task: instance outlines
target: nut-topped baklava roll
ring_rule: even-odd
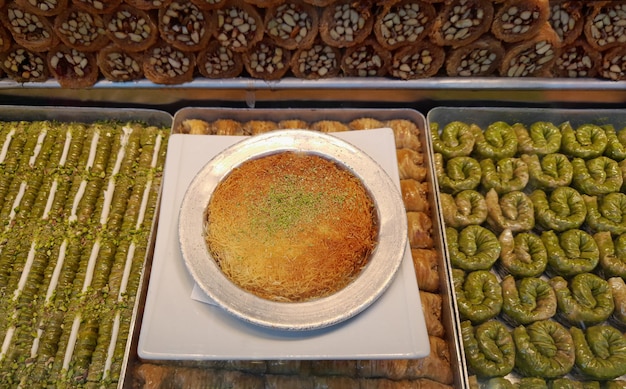
[[[265,38],[256,44],[243,54],[243,60],[244,66],[251,77],[266,80],[277,80],[283,77],[289,69],[291,55],[290,51],[275,44],[272,40]]]
[[[41,82],[49,79],[49,73],[45,58],[45,54],[30,51],[20,46],[14,45],[7,51],[0,54],[0,67],[9,78],[17,82],[23,83],[28,82]]]
[[[68,0],[16,0],[15,3],[23,9],[33,13],[38,14],[44,16],[52,16],[56,15],[62,11],[67,7]]]
[[[212,10],[220,8],[226,3],[226,0],[191,0],[192,4],[193,3],[201,9],[206,10]]]
[[[6,51],[11,47],[12,41],[11,35],[8,33],[4,27],[0,25],[0,53]]]
[[[603,54],[602,65],[600,71],[600,75],[605,78],[612,80],[626,80],[626,46],[622,46],[620,47],[615,47],[607,51]]]
[[[111,44],[97,52],[97,63],[100,70],[103,75],[107,80],[115,82],[126,82],[140,79],[144,77],[142,66],[142,57],[140,53],[136,53],[125,50],[114,44]]]
[[[107,45],[109,43],[109,39],[105,32],[104,22],[101,16],[84,11],[69,8],[56,16],[54,23],[54,30],[62,42],[67,46],[82,51],[95,52]]]
[[[337,76],[340,72],[341,51],[338,48],[331,46],[318,39],[310,48],[304,48],[296,50],[293,54],[290,65],[293,73],[297,78],[308,79],[314,79],[327,78]]]
[[[122,0],[72,0],[72,6],[78,9],[97,14],[105,14],[110,13],[122,3]]]
[[[442,9],[439,11],[430,35],[434,43],[441,46],[447,46],[458,47],[474,41],[488,31],[493,19],[494,11],[494,7],[490,0],[459,0],[457,1],[446,2]]]
[[[144,53],[143,62],[143,69],[145,77],[151,81],[158,84],[180,84],[192,80],[196,63],[194,54],[190,52],[186,52],[177,49],[163,41],[159,41]]]
[[[435,19],[436,13],[435,7],[431,4],[420,0],[396,0],[394,1],[386,2],[381,11],[379,11],[373,28],[375,36],[380,45],[388,50],[394,50],[402,46],[415,43],[419,41],[429,34],[433,25]]]
[[[128,51],[135,52],[144,51],[158,41],[159,34],[157,26],[146,11],[131,6],[126,4],[122,4],[111,13],[104,16],[104,20],[107,34],[112,42]]]
[[[407,80],[425,78],[435,75],[442,67],[445,57],[444,49],[425,40],[414,45],[401,48],[394,53],[389,71],[389,75],[396,78]]]
[[[588,78],[596,76],[602,63],[602,57],[600,53],[590,47],[586,41],[580,39],[561,48],[560,53],[555,63],[553,72],[556,77],[579,78]]]
[[[584,24],[583,3],[582,1],[567,0],[550,0],[550,13],[549,22],[561,40],[561,44],[564,46],[572,43],[577,40],[582,33]]]
[[[14,3],[10,3],[0,11],[0,20],[4,26],[11,34],[16,43],[29,50],[40,52],[45,51],[59,43],[59,41],[53,30],[53,27],[48,18],[23,9]]]
[[[525,41],[537,34],[542,29],[544,24],[548,21],[550,13],[550,9],[548,0],[507,0],[497,7],[497,10],[494,16],[491,30],[496,38],[508,43]]]
[[[223,46],[227,46],[232,50],[238,52],[244,52],[262,39],[264,31],[263,19],[255,7],[240,0],[227,0],[224,6],[213,13],[214,17],[214,36]]]
[[[312,6],[303,2],[302,0],[294,0],[266,10],[264,23],[265,25],[265,34],[272,39],[278,45],[291,50],[310,47],[317,36],[319,27],[319,18],[318,11]]]
[[[357,77],[381,77],[387,74],[391,61],[391,53],[380,45],[373,39],[369,39],[359,45],[345,49],[341,62],[341,68],[346,76]]]
[[[144,10],[154,10],[159,9],[168,5],[172,0],[123,0],[128,4],[134,7]]]
[[[615,47],[626,45],[626,1],[621,1],[612,1],[596,2],[591,5],[585,20],[584,33],[591,47],[597,50],[602,51]]]
[[[64,45],[60,45],[47,52],[47,61],[50,72],[63,88],[84,88],[92,86],[98,80],[99,70],[96,60],[96,56],[94,53],[82,52]]]
[[[489,35],[484,35],[483,37],[467,45],[453,49],[447,53],[445,62],[447,75],[453,77],[465,77],[472,76],[476,77],[485,76],[489,76],[495,73],[499,67],[505,52],[502,43]]]
[[[374,18],[372,11],[372,1],[368,0],[364,1],[340,0],[324,8],[320,22],[320,36],[323,41],[332,46],[341,48],[353,46],[362,42],[369,36],[373,26]]]
[[[166,7],[160,9],[158,15],[158,28],[162,39],[176,48],[183,51],[198,51],[206,46],[212,34],[212,25],[210,22],[210,14],[206,11],[200,9],[194,4],[188,1],[178,0],[174,0]]]
[[[512,77],[549,77],[553,66],[559,54],[559,38],[546,21],[543,28],[536,36],[529,40],[515,44],[508,48],[500,67],[499,72],[501,76]]]
[[[205,77],[214,79],[221,78],[233,78],[239,76],[243,69],[243,63],[242,54],[234,51],[227,47],[223,46],[217,41],[212,40],[205,49],[201,50],[197,55],[197,67],[200,73]]]

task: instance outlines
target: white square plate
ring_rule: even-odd
[[[138,345],[138,354],[141,359],[176,360],[300,359],[363,359],[418,358],[427,356],[430,351],[428,338],[411,256],[408,245],[401,265],[392,283],[382,296],[363,312],[346,321],[331,327],[310,331],[279,331],[253,325],[236,318],[220,308],[191,298],[195,283],[185,268],[178,241],[178,212],[187,187],[201,168],[218,153],[245,137],[172,134],[169,141],[155,250]],[[389,128],[338,133],[334,134],[364,151],[377,161],[399,187],[397,160],[393,133]]]

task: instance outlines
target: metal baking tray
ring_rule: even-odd
[[[381,121],[397,119],[405,119],[414,122],[420,131],[419,135],[428,169],[427,181],[430,189],[434,188],[435,183],[431,143],[426,127],[425,117],[417,111],[410,109],[268,109],[206,108],[197,108],[191,107],[181,109],[175,113],[172,128],[172,134],[178,133],[179,124],[188,119],[199,119],[209,122],[221,119],[231,119],[243,123],[250,120],[259,120],[278,121],[291,119],[302,120],[311,124],[323,120],[334,120],[346,124],[353,120],[363,118],[371,118]],[[441,256],[439,269],[441,282],[440,291],[443,298],[443,305],[442,320],[450,349],[452,369],[454,373],[454,387],[468,387],[464,355],[460,343],[459,324],[452,298],[453,284],[448,276],[450,267],[445,256]],[[429,190],[429,198],[431,206],[431,215],[433,226],[433,239],[436,251],[440,253],[444,251],[442,223],[438,195],[436,190]]]
[[[459,121],[470,124],[475,124],[484,130],[489,125],[497,121],[503,121],[509,124],[520,123],[528,127],[535,122],[544,121],[550,122],[558,126],[568,121],[574,129],[583,124],[593,124],[601,126],[610,124],[614,126],[616,131],[626,127],[626,109],[577,109],[553,108],[483,107],[435,107],[427,113],[427,122],[429,134],[433,123],[437,123],[440,130],[447,124],[454,121]],[[521,377],[514,371],[506,377],[514,381]],[[459,339],[461,351],[464,355],[463,342]],[[565,378],[580,378],[579,376],[570,374]],[[453,293],[453,306],[456,306],[456,297]],[[449,258],[448,250],[446,248],[444,255]],[[496,276],[501,277],[496,270],[492,269]],[[545,273],[540,278],[548,279]],[[440,224],[444,226],[443,216]],[[472,373],[466,368],[467,375]],[[623,375],[617,379],[626,379]],[[452,280],[452,273],[447,276]],[[468,378],[473,381],[475,377]],[[459,315],[457,310],[456,315]]]
[[[29,106],[5,105],[0,107],[0,121],[40,121],[86,123],[91,123],[107,121],[126,122],[140,122],[145,124],[162,128],[170,128],[173,120],[172,115],[161,110],[126,108],[119,109],[92,107],[73,107],[43,106],[39,107]],[[157,204],[150,231],[147,250],[144,259],[135,301],[133,306],[129,333],[125,347],[125,357],[121,364],[121,368],[117,388],[127,387],[130,354],[132,355],[132,348],[136,325],[139,322],[143,304],[141,291],[146,287],[146,275],[149,271],[154,241],[154,231],[157,223],[160,193],[157,198]]]

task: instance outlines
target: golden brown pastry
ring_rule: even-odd
[[[245,133],[242,124],[238,121],[230,119],[218,119],[210,124],[210,133],[216,135],[244,135]]]
[[[498,8],[493,18],[493,23],[491,27],[491,31],[496,38],[506,43],[525,41],[535,36],[543,28],[544,24],[548,21],[550,13],[549,0],[505,0]]]
[[[144,53],[143,60],[143,71],[147,79],[158,84],[180,84],[192,80],[195,68],[195,54],[181,51],[164,42],[159,42]]]
[[[423,153],[408,148],[396,149],[396,154],[400,179],[412,179],[420,182],[424,182],[428,174],[428,168],[424,163],[424,157]]]
[[[290,62],[290,68],[295,77],[303,79],[315,79],[328,78],[337,76],[340,72],[341,53],[339,49],[328,44],[318,39],[310,48],[304,48],[298,49],[294,52]]]
[[[493,5],[490,0],[461,0],[457,1],[446,2],[442,9],[438,13],[431,31],[430,36],[434,43],[440,46],[445,46],[460,47],[476,40],[486,32],[488,31],[494,17],[494,10]]]
[[[122,4],[112,12],[103,16],[105,26],[107,35],[111,41],[128,52],[138,52],[146,50],[158,40],[159,34],[158,28],[146,11],[132,7],[126,4]]]
[[[144,77],[142,65],[142,57],[140,53],[129,52],[121,48],[114,44],[111,44],[97,52],[97,64],[102,74],[107,80],[117,82],[126,82],[140,79]]]
[[[584,16],[583,1],[573,0],[550,0],[550,13],[549,22],[559,37],[562,45],[570,45],[582,35],[585,20]]]
[[[361,1],[345,0],[340,0],[324,8],[321,17],[319,31],[321,39],[330,46],[341,48],[354,46],[362,42],[369,36],[373,26],[374,18],[372,11],[372,0]]]
[[[3,26],[12,36],[16,43],[31,51],[43,52],[53,47],[58,44],[59,40],[53,30],[53,27],[47,17],[36,14],[21,8],[16,3],[10,3],[0,11],[0,20]],[[5,43],[6,49],[10,44],[10,40]]]
[[[345,124],[339,121],[331,120],[321,120],[323,121],[318,121],[312,124],[310,129],[316,131],[327,133],[339,132],[350,131],[350,128]]]
[[[625,1],[620,0],[618,1],[605,1],[593,2],[589,7],[588,13],[585,18],[584,33],[588,42],[593,49],[600,51],[604,51],[614,47],[623,47],[626,43],[626,26],[624,26],[626,19],[626,12],[623,10],[626,5]]]
[[[580,39],[560,49],[560,53],[554,65],[553,72],[556,77],[569,78],[590,78],[596,76],[602,64],[602,55],[598,52],[590,47],[584,39]]]
[[[157,10],[168,5],[172,0],[123,0],[128,4],[136,8],[144,10]]]
[[[363,130],[383,128],[384,126],[383,122],[373,118],[365,117],[355,119],[349,122],[348,125],[352,130]]]
[[[441,68],[445,59],[445,52],[443,48],[424,40],[415,45],[407,46],[399,49],[394,53],[389,73],[392,77],[405,80],[427,78],[436,75]]]
[[[284,119],[286,120],[282,120],[278,123],[278,127],[281,129],[307,129],[309,128],[309,124],[305,121],[297,119]]]
[[[419,289],[430,292],[436,293],[440,290],[439,261],[439,253],[434,249],[411,249],[411,254],[414,266]]]
[[[363,43],[346,49],[341,60],[341,68],[345,76],[352,77],[382,77],[386,75],[391,62],[391,53],[380,45],[373,39],[366,39]]]
[[[47,61],[50,72],[63,88],[84,88],[92,86],[97,81],[99,74],[95,53],[83,52],[77,50],[63,45],[60,45],[47,52]]]
[[[161,38],[174,47],[183,51],[198,51],[206,46],[213,32],[213,25],[210,20],[210,16],[209,12],[201,9],[194,4],[183,0],[173,0],[168,6],[159,9],[158,18],[158,28]]]
[[[482,77],[494,75],[497,71],[505,54],[505,50],[500,41],[487,34],[477,40],[464,46],[453,49],[447,53],[445,64],[446,74],[451,77]]]
[[[186,119],[181,122],[179,126],[176,130],[176,133],[196,135],[206,135],[211,134],[211,129],[210,125],[207,121],[199,119]]]
[[[227,0],[222,7],[213,12],[214,36],[222,45],[228,47],[232,50],[238,52],[244,52],[253,46],[263,38],[264,29],[263,20],[261,16],[255,7],[240,0]]]
[[[499,70],[500,76],[511,77],[546,77],[550,76],[552,67],[558,57],[559,51],[559,39],[548,23],[545,23],[542,29],[539,33],[529,40],[517,43],[508,48],[500,66]]]
[[[109,43],[109,39],[105,32],[104,21],[100,15],[77,9],[68,8],[55,17],[54,24],[54,31],[62,42],[68,47],[87,52],[94,52],[99,50],[104,47]]]
[[[0,53],[7,51],[11,46],[12,40],[10,35],[3,26],[0,26]]]
[[[261,120],[252,120],[243,124],[244,133],[248,135],[255,135],[273,131],[278,129],[278,125],[275,121]]]
[[[412,179],[404,179],[400,181],[401,190],[404,206],[407,211],[416,211],[428,213],[430,212],[430,204],[428,196],[429,192],[428,182],[422,182]]]
[[[25,10],[39,15],[46,16],[52,16],[56,15],[62,11],[67,7],[68,0],[15,0],[15,3],[20,7]]]
[[[442,321],[442,309],[443,301],[441,295],[420,290],[419,293],[428,335],[443,338],[445,337],[445,330]]]
[[[44,54],[30,51],[20,46],[14,45],[7,51],[0,53],[0,66],[5,73],[10,79],[20,83],[31,82],[39,82],[47,80],[49,76],[48,67],[46,63],[46,59]]]
[[[413,121],[405,119],[392,119],[394,120],[389,120],[384,123],[383,127],[388,127],[393,130],[395,143],[397,149],[408,148],[413,150],[420,151],[422,147],[421,141],[419,139],[420,130]]]
[[[267,9],[265,13],[264,23],[266,36],[270,37],[276,44],[287,49],[292,50],[300,48],[307,48],[311,46],[317,37],[319,28],[319,15],[317,10],[312,5],[305,3],[301,0],[295,0]]]
[[[218,41],[214,40],[208,44],[206,48],[200,51],[197,55],[197,67],[199,72],[204,76],[211,79],[226,78],[233,78],[239,76],[243,70],[243,61],[241,53],[232,50],[225,46],[222,46]]]
[[[280,5],[286,1],[284,0],[244,0],[245,2],[260,8],[265,8],[274,7]]]
[[[432,220],[428,213],[421,212],[407,212],[408,232],[410,247],[414,249],[417,248],[433,248],[432,227]]]
[[[79,9],[92,13],[97,14],[104,14],[111,13],[117,7],[122,3],[122,0],[72,0],[72,6]]]
[[[376,39],[383,48],[391,51],[403,46],[413,44],[421,40],[431,32],[437,12],[432,4],[421,0],[402,0],[385,2],[384,6],[377,14],[373,28]]]
[[[330,5],[334,3],[337,0],[305,0],[303,1],[307,3],[318,7],[325,7]]]
[[[243,53],[243,64],[249,75],[253,78],[268,80],[277,80],[283,77],[288,71],[290,67],[291,55],[290,51],[277,45],[271,39],[265,38],[254,45],[247,51]]]
[[[222,7],[226,2],[226,0],[191,0],[192,4],[193,3],[201,9],[206,10],[214,10]]]
[[[615,47],[603,53],[602,64],[599,73],[604,78],[616,81],[626,79],[626,46],[622,46],[620,47]]]

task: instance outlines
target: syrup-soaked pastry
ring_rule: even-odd
[[[11,46],[12,40],[11,36],[3,26],[0,26],[0,53],[7,51]]]
[[[575,0],[550,0],[550,15],[548,21],[559,37],[562,45],[569,45],[578,39],[582,34],[585,21],[583,1]]]
[[[480,161],[482,173],[481,183],[484,192],[493,189],[498,194],[503,194],[514,191],[521,191],[525,189],[529,179],[529,172],[528,167],[524,161],[519,158],[510,157],[512,158],[504,158],[494,161],[493,159],[487,158]]]
[[[113,12],[114,9],[122,3],[122,0],[72,0],[72,6],[78,9],[84,10],[91,13],[100,14],[105,14]]]
[[[601,196],[593,196],[583,195],[587,210],[586,224],[594,231],[607,231],[615,235],[620,235],[626,233],[626,194],[617,191],[611,192]]]
[[[384,123],[376,119],[371,118],[367,117],[361,117],[363,118],[358,118],[351,121],[348,124],[349,127],[354,130],[362,130],[382,128],[385,127]]]
[[[181,51],[164,42],[159,42],[144,53],[143,64],[143,70],[146,78],[155,83],[160,84],[180,84],[192,80],[195,68],[195,54]]]
[[[337,0],[302,0],[306,3],[319,7],[325,7],[330,5],[334,3]]]
[[[414,45],[406,46],[399,49],[394,53],[389,71],[389,75],[396,78],[405,80],[427,78],[436,75],[443,65],[445,58],[445,52],[443,48],[433,44],[426,40],[423,40]]]
[[[297,119],[287,119],[279,121],[278,126],[279,129],[308,129],[309,125],[306,121]]]
[[[605,125],[602,126],[605,131],[607,138],[607,146],[604,152],[604,155],[616,161],[620,162],[626,159],[626,126],[620,130],[616,130],[613,125]]]
[[[212,40],[205,49],[201,50],[197,55],[197,67],[199,72],[205,77],[213,79],[220,79],[233,78],[239,76],[243,70],[243,63],[242,54],[234,51],[227,47],[221,45],[217,40]]]
[[[621,0],[617,1],[605,1],[595,2],[589,6],[588,14],[585,19],[584,33],[587,40],[593,49],[600,51],[604,51],[616,47],[623,47],[626,43],[626,26],[624,21],[626,20],[626,1]]]
[[[603,155],[608,143],[608,139],[605,131],[601,126],[589,123],[580,125],[574,128],[569,121],[564,123],[560,126],[562,137],[561,151],[569,156],[574,157],[588,159],[595,158]]]
[[[276,44],[289,50],[310,47],[313,43],[318,34],[319,24],[319,15],[317,10],[312,5],[304,3],[302,0],[294,0],[270,8],[266,10],[264,20],[266,36],[270,37]]]
[[[506,77],[548,77],[552,75],[551,70],[553,65],[558,57],[560,43],[557,35],[547,22],[546,22],[536,35],[526,40],[515,43],[509,47],[507,49],[499,70],[500,75]]]
[[[498,160],[504,158],[509,158],[514,156],[517,151],[518,143],[517,136],[514,129],[508,123],[501,121],[490,123],[484,131],[480,130],[477,126],[472,127],[476,141],[474,145],[474,154],[480,158],[492,158]]]
[[[604,78],[615,81],[624,80],[626,79],[626,44],[621,46],[615,47],[606,51],[603,55],[601,66],[598,73]]]
[[[341,68],[345,76],[352,77],[381,77],[386,75],[391,62],[391,53],[378,44],[374,39],[368,39],[361,44],[346,49],[341,60]]]
[[[59,40],[53,30],[53,26],[47,17],[36,14],[26,10],[22,9],[15,3],[10,3],[0,11],[0,20],[9,33],[10,32],[15,42],[30,51],[43,52],[58,44]]]
[[[573,168],[571,163],[566,155],[559,153],[552,153],[541,156],[534,154],[523,154],[520,158],[528,165],[530,177],[529,182],[533,188],[552,190],[562,186],[569,186],[573,177]]]
[[[438,13],[430,35],[434,43],[440,46],[446,46],[459,47],[470,43],[476,40],[489,30],[494,16],[494,8],[491,0],[459,0],[452,2],[446,2],[442,9]]]
[[[263,38],[264,30],[263,19],[255,7],[240,0],[227,0],[222,7],[213,12],[214,22],[214,36],[223,46],[227,46],[232,50],[238,52],[244,52],[253,46]]]
[[[441,130],[438,123],[430,123],[431,131],[431,138],[434,152],[440,154],[446,159],[463,156],[464,157],[470,156],[473,150],[476,139],[474,135],[477,125],[458,121],[453,121],[445,125]]]
[[[471,224],[480,225],[486,221],[488,215],[487,204],[484,197],[480,192],[473,190],[465,190],[453,196],[447,193],[440,193],[440,200],[443,218],[446,226],[457,228],[463,228]]]
[[[496,38],[507,43],[524,41],[536,35],[548,21],[550,14],[549,0],[507,0],[497,7],[498,8],[494,16],[491,31]]]
[[[245,135],[244,127],[242,125],[239,121],[231,119],[219,119],[210,123],[210,133],[214,135]]]
[[[579,229],[571,229],[558,234],[552,230],[545,231],[540,235],[548,254],[548,272],[565,277],[570,277],[594,270],[599,262],[600,252],[597,243],[589,233]]]
[[[533,203],[535,213],[536,227],[541,227],[547,230],[554,230],[560,232],[578,228],[584,223],[587,213],[587,208],[584,200],[581,194],[575,189],[569,186],[559,186],[549,193],[549,194],[540,189],[533,191],[529,196]]]
[[[158,28],[161,38],[174,47],[183,51],[198,51],[206,46],[210,39],[212,34],[212,25],[210,20],[211,16],[208,12],[200,9],[194,4],[188,1],[174,0],[166,7],[159,9],[158,18]]]
[[[384,6],[377,14],[373,29],[377,42],[385,49],[391,51],[403,46],[413,44],[421,40],[429,34],[432,28],[436,15],[436,11],[433,5],[421,0],[402,0],[385,2]]]
[[[280,5],[286,1],[284,0],[244,0],[245,2],[260,8],[267,8],[276,6]]]
[[[434,243],[432,236],[432,220],[429,214],[422,212],[407,212],[408,231],[409,243],[411,248],[421,248],[423,249],[432,248]]]
[[[626,234],[622,234],[613,239],[612,234],[607,231],[594,233],[593,237],[598,246],[600,257],[599,263],[603,274],[605,278],[612,277],[619,277],[626,278]]]
[[[335,47],[342,48],[354,46],[361,43],[369,36],[373,26],[374,18],[372,10],[372,0],[359,1],[347,0],[340,0],[324,8],[320,21],[319,33],[322,40],[329,45]]]
[[[421,290],[419,291],[427,332],[429,336],[434,336],[443,338],[445,335],[445,329],[442,322],[443,299],[441,294],[432,293]]]
[[[404,206],[407,211],[411,211],[430,212],[430,202],[428,197],[429,191],[429,184],[426,182],[422,182],[412,179],[404,179],[400,181],[401,192]]]
[[[9,78],[19,83],[32,82],[41,82],[49,79],[49,73],[48,68],[44,54],[30,51],[15,44],[12,48],[0,54],[0,67]]]
[[[497,192],[492,187],[485,196],[488,213],[487,222],[494,231],[500,232],[504,230],[510,230],[514,232],[530,231],[535,225],[533,202],[523,191],[512,191],[499,196]]]
[[[501,249],[498,272],[502,275],[510,274],[516,277],[537,277],[545,271],[548,262],[547,251],[540,237],[531,232],[523,232],[515,235],[509,230],[504,230],[498,238],[501,246]]]
[[[206,10],[214,10],[222,7],[226,2],[226,0],[192,0],[190,1],[201,9]]]
[[[15,3],[23,9],[30,12],[40,15],[45,16],[52,16],[56,15],[62,11],[66,8],[68,4],[68,0],[15,0]]]
[[[497,320],[491,320],[475,326],[468,320],[461,321],[461,334],[463,342],[463,346],[469,369],[478,376],[486,378],[491,377],[502,377],[508,375],[512,371],[516,361],[516,348],[510,331],[503,323]]]
[[[418,151],[422,150],[422,145],[419,138],[420,130],[413,121],[405,119],[392,119],[383,123],[383,127],[387,127],[391,128],[394,134],[394,138],[396,149],[406,148]]]
[[[542,156],[548,154],[555,153],[560,150],[562,138],[561,130],[551,122],[545,122],[539,121],[531,124],[528,128],[524,125],[520,123],[514,123],[513,128],[518,139],[518,153],[525,154],[534,154]]]
[[[586,376],[598,380],[613,380],[626,374],[626,336],[619,330],[607,324],[600,324],[583,329],[574,327],[570,328],[570,330],[575,347],[576,360],[575,369],[581,372]]]
[[[243,53],[243,59],[244,67],[252,78],[267,80],[277,80],[283,77],[288,71],[291,58],[291,52],[275,44],[272,40],[265,38],[251,47],[249,50]]]
[[[244,133],[248,135],[255,135],[273,131],[278,129],[278,125],[275,121],[261,120],[250,120],[243,124]]]
[[[424,161],[424,154],[409,148],[401,148],[396,150],[396,154],[400,179],[413,179],[421,182],[425,181],[429,170]]]
[[[613,323],[617,322],[620,327],[626,327],[626,284],[623,278],[616,276],[617,277],[612,277],[607,280],[608,284],[611,289],[614,302],[614,310],[610,319]]]
[[[457,307],[461,320],[469,320],[475,325],[485,322],[494,318],[500,313],[503,303],[502,288],[495,274],[487,270],[479,270],[467,272],[467,273],[460,269],[452,269],[455,296],[457,301]]]
[[[138,52],[146,50],[156,42],[159,36],[158,28],[147,12],[137,8],[132,7],[126,4],[122,4],[112,12],[103,16],[107,34],[110,40],[127,51],[132,52]]]
[[[592,273],[585,272],[577,275],[568,280],[560,276],[552,278],[550,282],[556,293],[558,305],[558,311],[557,316],[561,319],[572,325],[583,327],[589,326],[601,323],[610,317],[614,309],[614,303],[611,290],[607,281],[600,277]]]
[[[179,125],[176,129],[175,133],[197,135],[207,135],[211,133],[211,128],[208,122],[204,120],[198,119],[184,119]]]
[[[141,54],[127,51],[114,44],[111,44],[97,52],[97,63],[101,73],[107,80],[117,82],[126,82],[140,79],[144,77]]]
[[[95,53],[83,52],[61,45],[60,45],[47,52],[47,61],[50,72],[63,88],[84,88],[92,86],[97,81],[99,74]]]
[[[319,131],[325,133],[341,132],[350,131],[350,128],[345,124],[339,121],[333,120],[323,120],[315,122],[311,125],[310,129],[315,131]]]
[[[451,262],[454,267],[468,271],[482,270],[486,270],[490,269],[500,256],[501,251],[501,247],[498,239],[494,233],[488,229],[479,225],[472,224],[465,227],[459,231],[451,227],[446,227],[445,231]]]
[[[313,79],[330,78],[339,75],[340,71],[341,51],[336,47],[329,45],[321,40],[317,40],[312,46],[308,48],[304,47],[296,50],[291,57],[290,66],[292,72],[297,78],[306,79]]]
[[[101,16],[86,11],[69,8],[56,16],[54,23],[54,30],[64,44],[70,48],[74,48],[80,51],[95,52],[106,46],[109,42],[104,22]]]
[[[144,10],[157,10],[162,8],[168,5],[172,0],[123,0],[128,4],[136,8]]]
[[[455,48],[448,52],[445,62],[445,67],[447,75],[453,77],[482,77],[494,75],[499,67],[505,52],[501,42],[486,34],[479,39],[473,42],[463,46]]]
[[[501,281],[502,293],[502,311],[509,323],[514,326],[521,325],[526,325],[539,320],[545,320],[549,319],[555,315],[557,310],[557,299],[554,291],[547,281],[536,277],[527,277],[516,280],[512,275],[508,275]]]
[[[439,269],[439,255],[436,249],[411,249],[411,254],[414,266],[419,289],[435,293],[439,291],[440,287],[439,280],[440,280]]]
[[[583,194],[594,196],[603,195],[619,191],[623,183],[623,175],[618,163],[610,158],[603,156],[587,160],[580,158],[573,158],[572,163],[574,171],[572,182],[573,186]]]
[[[435,171],[439,186],[441,191],[447,193],[456,194],[462,191],[476,189],[480,183],[482,175],[480,163],[475,159],[471,157],[460,156],[444,161],[443,156],[439,153],[434,153],[434,159]]]

